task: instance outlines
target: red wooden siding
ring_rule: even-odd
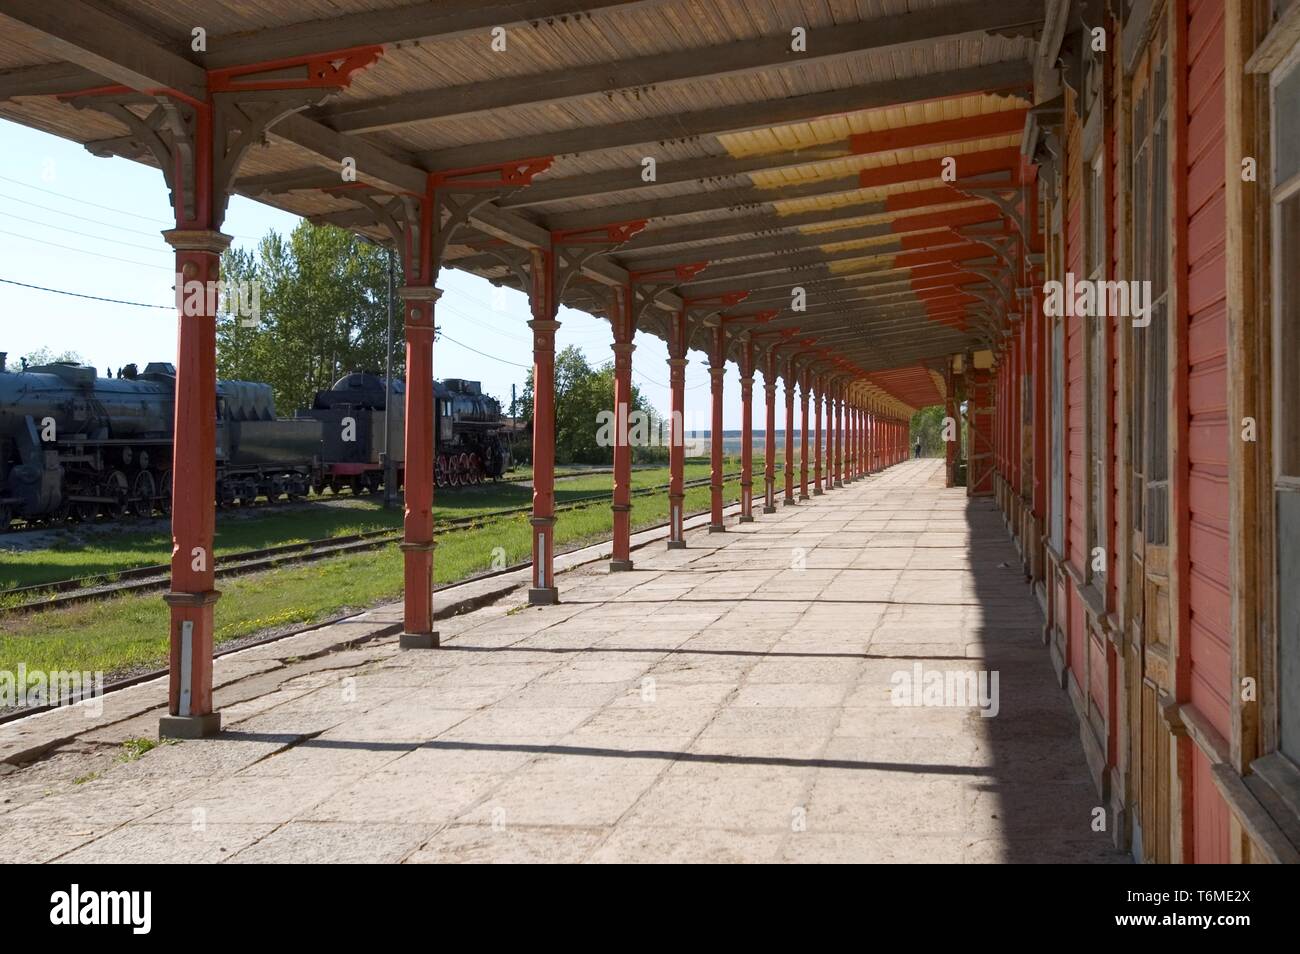
[[[1230,735],[1230,614],[1228,536],[1228,477],[1227,364],[1224,156],[1223,4],[1201,0],[1189,5],[1188,246],[1189,478],[1190,534],[1191,701],[1225,737]]]
[[[1227,419],[1227,362],[1225,161],[1224,5],[1214,0],[1195,0],[1188,5],[1188,280],[1187,284],[1188,386],[1190,702],[1225,738],[1231,734],[1231,690],[1228,447],[1233,431]],[[1227,809],[1210,775],[1210,765],[1204,753],[1196,751],[1193,764],[1194,859],[1199,862],[1228,861]]]

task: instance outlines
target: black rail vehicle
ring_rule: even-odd
[[[0,353],[0,531],[14,520],[85,520],[167,512],[170,506],[175,368],[169,363],[151,363],[133,377],[100,378],[95,368],[65,362],[9,371]],[[222,505],[301,498],[324,490],[369,493],[384,487],[384,378],[364,373],[350,373],[316,395],[312,405],[290,418],[277,418],[271,386],[265,383],[219,380],[216,397],[216,499]],[[460,486],[502,476],[510,460],[498,401],[482,394],[478,382],[455,379],[436,383],[435,478],[437,486]],[[393,380],[389,446],[399,488],[403,479],[404,383]]]

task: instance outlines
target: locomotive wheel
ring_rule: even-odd
[[[159,509],[162,514],[169,515],[171,511],[171,474],[170,470],[163,471],[158,481],[157,490],[159,498]]]
[[[153,510],[153,499],[156,494],[156,485],[152,474],[146,470],[142,470],[137,474],[132,486],[130,508],[132,513],[139,517],[150,517]]]
[[[458,456],[457,462],[461,480],[461,486],[470,486],[473,482],[473,475],[470,457],[469,453],[463,453]]]
[[[471,454],[469,458],[469,471],[471,482],[475,485],[479,485],[483,483],[484,477],[484,470],[482,461],[478,454]]]
[[[449,478],[448,469],[448,463],[446,455],[440,454],[435,457],[434,479],[435,487],[447,487]]]
[[[130,493],[128,480],[125,474],[119,470],[115,470],[108,475],[101,495],[112,498],[114,502],[104,505],[103,510],[104,514],[113,519],[119,519],[125,512]]]

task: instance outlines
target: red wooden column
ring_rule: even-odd
[[[748,333],[741,333],[740,377],[742,405],[741,492],[741,507],[740,522],[745,523],[754,521],[752,507],[752,462],[753,451],[752,428],[752,399],[754,368],[754,349],[752,341]]]
[[[613,532],[611,559],[609,565],[610,572],[629,571],[634,568],[630,553],[631,499],[631,463],[632,453],[629,436],[629,421],[632,397],[632,357],[634,350],[635,324],[631,288],[614,291],[610,297],[610,319],[613,336],[612,349],[614,356],[614,401],[615,425],[613,463],[613,498],[612,502]]]
[[[858,478],[858,424],[857,409],[851,396],[847,403],[848,423],[848,472],[847,479],[852,482]]]
[[[853,417],[854,423],[854,460],[855,480],[864,476],[862,410],[860,404],[855,404]]]
[[[818,375],[814,402],[815,408],[814,443],[814,473],[813,496],[824,494],[822,467],[823,430],[823,423],[825,403],[825,378]]]
[[[846,403],[848,421],[847,438],[847,480],[852,481],[856,480],[858,476],[858,443],[857,410],[851,395]]]
[[[831,390],[832,398],[835,402],[835,486],[840,487],[844,486],[844,384],[836,383],[835,389]]]
[[[401,547],[404,564],[404,619],[399,644],[402,648],[432,648],[439,646],[439,635],[434,628],[432,596],[434,535],[433,507],[435,402],[433,384],[434,307],[441,292],[432,284],[416,284],[428,277],[414,262],[407,270],[407,285],[399,290],[405,309],[406,350],[406,377],[404,431],[404,533]]]
[[[945,486],[950,488],[955,486],[957,449],[960,434],[959,427],[952,440],[945,441]],[[956,422],[956,407],[953,390],[951,366],[948,370],[944,416]]]
[[[776,359],[775,348],[770,348],[767,353],[764,371],[764,386],[766,402],[765,437],[765,468],[764,475],[765,491],[764,514],[776,513],[775,494],[775,457],[776,453],[775,434],[776,412]]]
[[[826,388],[826,486],[826,490],[835,490],[835,380],[828,378]]]
[[[529,605],[548,605],[558,602],[558,591],[554,581],[554,485],[555,429],[554,378],[555,337],[560,324],[554,317],[558,312],[558,297],[555,292],[555,273],[552,249],[533,248],[533,274],[532,319],[527,323],[533,332],[533,370],[534,392],[533,425],[533,508],[530,520],[533,532],[532,559],[532,584],[528,595]]]
[[[1033,511],[1039,522],[1039,529],[1046,533],[1048,514],[1048,469],[1049,465],[1048,384],[1049,380],[1048,353],[1048,328],[1043,310],[1043,271],[1035,266],[1032,277],[1032,318],[1034,322],[1033,434]]]
[[[668,342],[671,400],[670,443],[669,455],[670,471],[669,493],[670,509],[669,534],[667,544],[668,550],[685,548],[683,521],[684,489],[684,401],[686,357],[686,317],[684,307],[673,317]]]
[[[711,518],[709,528],[709,533],[724,532],[723,503],[724,464],[723,453],[723,388],[725,369],[725,330],[721,321],[713,331],[714,339],[710,355],[710,365],[712,412],[710,447],[711,453]]]
[[[801,427],[800,432],[800,482],[799,500],[803,501],[809,499],[809,410],[810,396],[809,389],[810,375],[806,368],[800,380]]]
[[[794,359],[791,355],[787,363],[784,392],[786,413],[785,420],[785,447],[784,492],[783,505],[792,505],[796,503],[794,492],[794,424],[795,420],[794,409],[795,386]]]
[[[214,609],[220,594],[215,588],[216,371],[216,295],[221,255],[232,239],[221,231],[232,185],[245,150],[277,119],[322,101],[326,95],[347,85],[353,72],[376,61],[380,49],[353,50],[326,65],[302,56],[275,64],[251,64],[232,69],[207,71],[197,98],[167,89],[151,90],[147,115],[124,108],[119,97],[135,95],[125,87],[107,86],[63,96],[76,107],[110,112],[167,172],[175,227],[161,233],[174,252],[177,317],[177,353],[173,398],[172,529],[171,586],[163,598],[169,608],[168,710],[159,723],[159,737],[198,738],[218,733],[221,721],[213,700]],[[253,100],[259,108],[243,110]]]
[[[867,473],[876,473],[876,416],[872,413],[870,403],[867,407]]]
[[[201,314],[179,314],[174,413],[171,590],[163,596],[170,608],[169,713],[160,721],[160,736],[190,738],[209,735],[220,730],[220,712],[214,711],[212,692],[212,658],[214,639],[214,606],[221,593],[215,590],[213,539],[215,524],[215,472],[216,316],[205,294]],[[177,283],[216,282],[219,277],[220,255],[232,239],[215,228],[178,228],[163,233],[175,251]]]

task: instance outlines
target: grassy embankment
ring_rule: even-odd
[[[0,671],[14,671],[20,661],[30,670],[117,671],[160,663],[167,652],[167,608],[155,593],[121,598],[0,620]],[[403,585],[401,551],[392,547],[218,581],[224,597],[216,605],[217,644],[265,630],[327,618],[346,608],[359,608],[400,597]],[[504,548],[507,566],[528,560],[532,543],[527,514],[486,518],[481,526],[441,536],[435,558],[435,583],[447,584],[491,568],[495,548]],[[300,512],[269,513],[265,519],[227,520],[220,529],[217,549],[239,550],[288,541],[255,528],[267,523],[292,539],[324,537],[320,527],[334,525],[340,533],[400,524],[400,514],[384,511],[375,501],[372,513],[337,515],[312,512],[313,529],[304,528]],[[557,515],[556,546],[570,547],[609,535],[613,518],[605,499]],[[445,494],[439,517],[463,516],[529,501],[530,490],[514,485],[482,488],[483,496]],[[633,498],[633,528],[663,523],[667,517],[666,493]],[[558,501],[609,487],[608,474],[564,483],[557,491]],[[687,489],[686,512],[708,509],[709,487]],[[666,482],[666,469],[634,473],[633,486],[654,486]],[[142,563],[165,560],[168,541],[162,540],[163,550],[137,542]],[[739,478],[728,481],[723,491],[727,500],[739,498]],[[691,464],[686,479],[708,475],[708,464]],[[5,553],[4,577],[14,573]],[[82,569],[67,575],[82,575],[95,569]],[[235,530],[236,523],[257,526]],[[118,553],[108,544],[105,554]],[[345,509],[321,507],[320,511]]]
[[[0,535],[0,590],[118,572],[135,567],[165,564],[170,558],[171,540],[167,521],[156,518],[134,528],[130,523],[61,528],[44,531],[48,541],[40,549],[12,549]],[[384,509],[381,495],[353,497],[346,495],[336,498],[328,496],[297,505],[261,506],[246,510],[218,511],[214,550],[218,561],[232,553],[384,529],[399,529],[403,521],[401,508]],[[496,510],[530,506],[532,489],[515,482],[501,482],[438,492],[435,499],[435,520],[475,518]],[[576,477],[556,483],[556,504],[562,505],[588,495],[610,492],[610,474]],[[668,483],[667,467],[633,471],[632,488],[650,488]],[[686,481],[709,476],[709,464],[691,460],[683,470]],[[739,464],[730,461],[727,469],[736,470]]]

